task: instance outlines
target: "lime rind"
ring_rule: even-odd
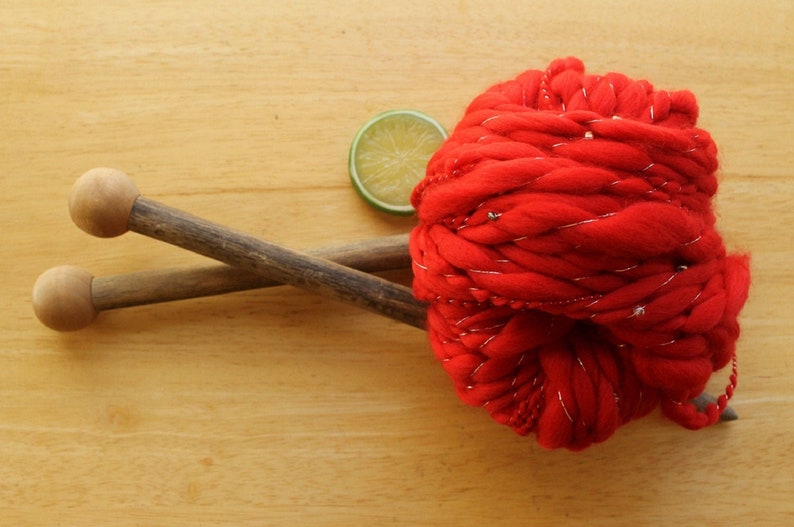
[[[421,112],[414,110],[392,110],[380,114],[367,121],[358,131],[352,142],[349,155],[349,172],[352,183],[359,195],[369,204],[378,210],[397,215],[409,215],[415,213],[410,201],[410,195],[415,185],[423,179],[427,162],[447,136],[447,132],[438,121]]]

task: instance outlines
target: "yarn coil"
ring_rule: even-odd
[[[433,350],[465,404],[484,407],[494,419],[523,435],[534,433],[542,447],[580,449],[608,438],[622,425],[661,406],[662,414],[686,428],[697,429],[716,423],[736,385],[735,344],[740,332],[737,318],[749,292],[749,263],[746,255],[728,254],[716,227],[711,201],[717,190],[717,148],[709,133],[696,127],[699,107],[692,92],[655,90],[649,82],[631,80],[622,74],[590,75],[576,57],[553,61],[545,71],[531,70],[488,89],[471,102],[459,124],[428,163],[425,179],[414,190],[412,198],[419,222],[410,237],[415,297],[428,303],[428,334]],[[712,374],[732,363],[724,395],[701,412],[689,401],[703,392]]]

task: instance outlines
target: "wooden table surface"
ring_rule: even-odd
[[[0,176],[4,195],[0,209],[0,525],[168,525],[794,525],[794,393],[792,281],[794,54],[794,5],[788,2],[725,1],[494,3],[464,1],[362,2],[3,2],[0,12]],[[582,452],[547,451],[458,401],[421,331],[286,287],[104,313],[86,330],[61,335],[42,326],[32,314],[30,292],[37,275],[53,265],[82,265],[97,276],[205,262],[202,258],[131,233],[116,239],[92,239],[71,224],[66,203],[72,181],[92,166],[114,166],[132,175],[145,195],[298,250],[409,231],[414,219],[386,217],[363,204],[348,184],[346,165],[350,139],[365,119],[391,108],[421,109],[452,128],[470,99],[492,84],[569,54],[581,57],[592,72],[620,71],[661,88],[694,90],[701,104],[701,124],[717,139],[722,164],[717,223],[730,249],[753,253],[753,284],[739,344],[740,384],[732,404],[741,420],[692,433],[654,414],[620,429],[611,440]],[[717,390],[727,374],[715,376]]]

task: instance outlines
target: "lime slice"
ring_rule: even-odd
[[[428,161],[447,136],[445,129],[434,119],[420,112],[409,110],[392,110],[376,116],[363,125],[354,138],[349,152],[349,172],[353,186],[366,202],[379,210],[398,215],[408,215],[415,212],[409,201],[413,189],[424,177]]]

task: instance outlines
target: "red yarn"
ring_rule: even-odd
[[[411,196],[420,222],[411,235],[415,296],[428,304],[428,330],[433,349],[465,403],[485,407],[494,419],[521,434],[536,433],[541,446],[580,449],[610,437],[619,426],[660,406],[667,418],[694,430],[717,422],[736,384],[735,342],[739,335],[737,316],[747,297],[749,276],[747,257],[727,254],[716,228],[710,200],[716,191],[717,148],[707,132],[695,127],[699,108],[691,92],[655,90],[649,82],[632,80],[621,74],[586,75],[578,58],[554,61],[546,71],[527,71],[514,80],[495,85],[472,101],[458,126],[429,162],[426,176]],[[711,374],[734,361],[734,368],[725,394],[701,413],[688,401],[702,393]]]

